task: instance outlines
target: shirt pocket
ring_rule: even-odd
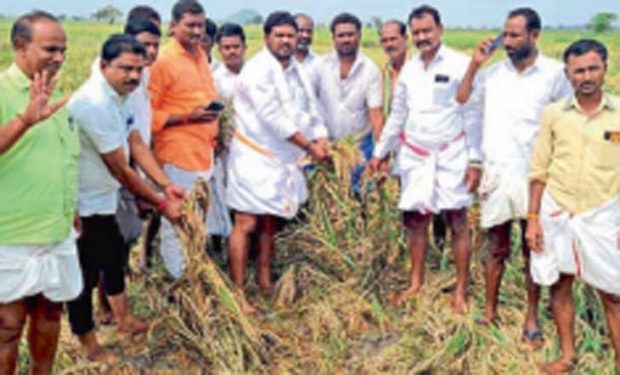
[[[456,94],[457,86],[456,84],[457,82],[449,78],[447,82],[443,81],[439,81],[435,80],[432,84],[432,102],[434,106],[439,107],[443,107],[451,105],[454,101]]]

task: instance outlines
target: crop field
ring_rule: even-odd
[[[474,243],[469,294],[469,314],[455,317],[450,306],[450,292],[454,285],[454,267],[450,248],[440,249],[432,245],[428,253],[426,283],[420,295],[402,307],[393,306],[386,297],[407,285],[409,276],[409,258],[397,204],[398,184],[392,177],[383,182],[367,175],[362,200],[349,196],[349,169],[358,162],[354,144],[346,139],[333,146],[331,166],[320,166],[309,176],[310,200],[298,219],[288,224],[278,239],[273,272],[278,284],[271,298],[260,295],[250,268],[247,286],[249,298],[265,312],[261,317],[244,316],[226,274],[225,254],[204,250],[208,245],[197,216],[208,202],[208,196],[199,185],[193,194],[198,204],[187,203],[188,224],[180,229],[189,263],[185,277],[173,284],[157,262],[151,274],[140,273],[132,255],[132,271],[128,287],[134,310],[153,321],[149,334],[129,341],[117,341],[112,327],[98,327],[103,343],[123,359],[118,364],[108,365],[86,362],[80,355],[77,339],[71,335],[65,317],[55,370],[59,374],[373,374],[536,374],[536,363],[556,357],[559,351],[550,311],[547,290],[543,294],[540,312],[546,346],[535,352],[520,342],[525,303],[523,263],[518,246],[518,234],[514,236],[515,247],[504,276],[500,299],[500,326],[480,326],[474,321],[481,316],[484,299],[483,263],[486,245],[485,236],[477,226],[477,211],[474,207],[469,218]],[[577,316],[578,374],[613,374],[613,353],[607,334],[602,306],[591,289],[577,282],[575,290]],[[87,78],[91,64],[107,35],[121,31],[121,26],[86,23],[64,23],[68,36],[67,58],[60,81],[61,90],[69,94]],[[607,90],[620,95],[620,35],[616,33],[593,35],[576,31],[544,30],[539,47],[546,55],[557,58],[571,41],[586,36],[600,38],[610,49]],[[447,30],[443,33],[446,44],[468,53],[481,38],[496,35],[497,30]],[[375,29],[364,30],[363,50],[380,65],[386,62]],[[6,68],[12,59],[8,21],[0,21],[0,69]],[[321,54],[331,50],[330,32],[321,26],[315,33],[314,49]],[[262,47],[260,27],[247,27],[250,56]],[[26,373],[28,359],[25,341],[20,350],[20,373]]]

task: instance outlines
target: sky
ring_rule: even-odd
[[[502,0],[471,0],[467,1],[447,0],[428,0],[428,4],[436,7],[441,12],[444,25],[448,27],[472,26],[477,27],[498,27],[502,25],[505,16],[510,9],[522,6],[529,6],[537,10],[541,16],[544,25],[550,26],[569,25],[584,25],[591,16],[600,11],[609,11],[620,15],[620,0],[542,0],[524,1]],[[216,20],[224,18],[242,9],[255,9],[264,16],[273,10],[288,10],[292,12],[302,11],[309,14],[319,22],[327,22],[339,12],[347,11],[355,14],[365,21],[369,20],[373,16],[378,16],[384,20],[395,18],[405,20],[413,7],[422,4],[417,1],[394,0],[230,0],[201,0],[207,14]],[[58,14],[87,16],[105,5],[112,5],[125,12],[133,6],[140,4],[148,4],[154,7],[163,15],[164,19],[168,19],[174,0],[0,0],[0,13],[15,15],[35,9],[42,9]]]

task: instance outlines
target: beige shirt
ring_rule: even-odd
[[[545,110],[541,121],[541,125],[534,151],[529,179],[545,182],[553,198],[562,206],[575,214],[597,208],[620,194],[620,98],[605,94],[598,109],[592,117],[585,114],[574,97],[554,103]]]

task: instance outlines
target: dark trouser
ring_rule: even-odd
[[[81,336],[94,329],[92,298],[92,290],[97,284],[101,275],[103,279],[107,295],[114,296],[123,293],[125,289],[124,270],[125,263],[126,245],[121,233],[114,215],[97,215],[81,218],[83,231],[77,243],[84,284],[84,288],[79,296],[68,304],[69,319],[72,331],[76,335]]]

